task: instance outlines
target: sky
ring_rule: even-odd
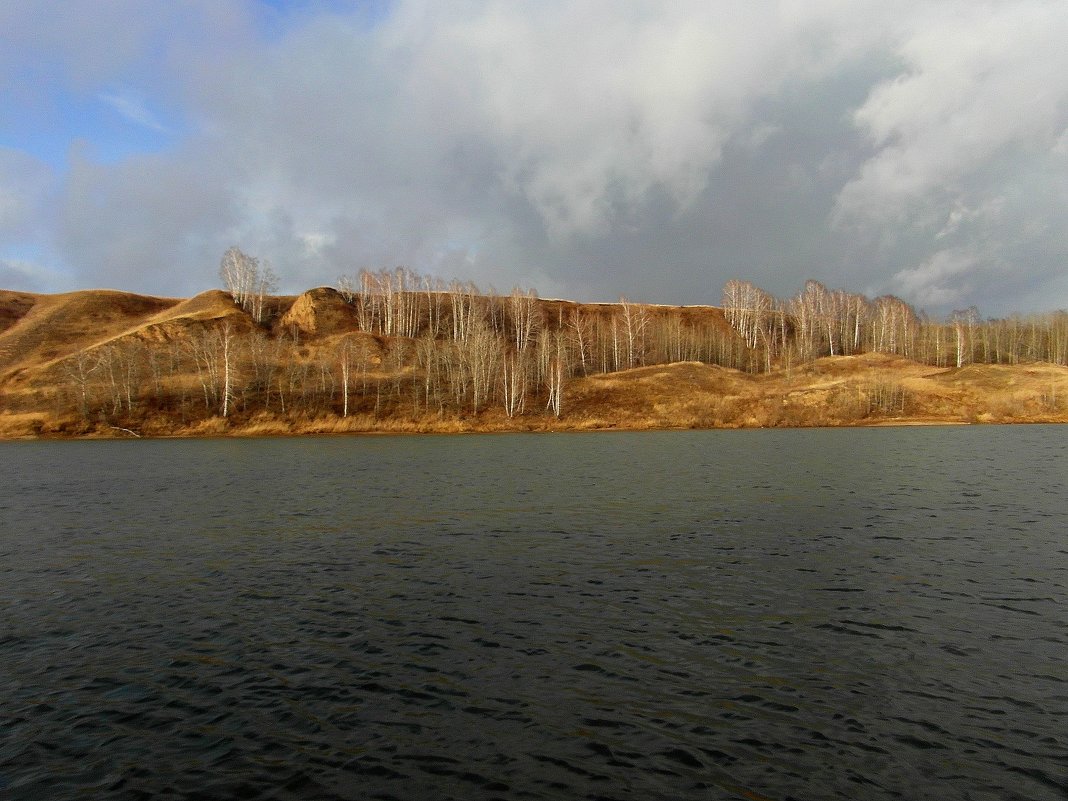
[[[796,294],[808,279],[868,296],[894,294],[935,317],[974,305],[986,317],[1068,309],[1068,0],[528,0],[0,0],[0,287],[41,293],[105,287],[180,298],[217,286],[220,256],[233,245],[271,265],[286,293],[335,283],[339,275],[399,266],[505,293],[516,287],[580,301],[719,304],[727,280],[746,279],[783,299]]]

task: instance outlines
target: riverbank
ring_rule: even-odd
[[[53,440],[144,439],[188,439],[339,436],[352,435],[454,435],[520,433],[595,433],[688,430],[736,430],[755,427],[739,426],[720,426],[702,429],[667,425],[660,426],[612,425],[605,426],[570,425],[565,421],[546,421],[540,424],[508,425],[467,424],[461,421],[430,423],[414,421],[380,421],[376,424],[332,418],[295,424],[279,419],[232,425],[221,418],[213,418],[194,425],[166,430],[152,426],[138,430],[104,425],[88,426],[83,430],[69,433],[44,430],[38,418],[26,422],[22,416],[0,414],[0,441]],[[960,426],[973,424],[964,421],[903,418],[850,424],[795,426],[774,426],[780,428],[910,427],[927,426]],[[1061,420],[1033,420],[1014,424],[1026,425],[1068,422]]]
[[[364,433],[442,433],[823,427],[932,424],[1068,422],[1068,365],[1023,358],[1022,354],[1061,353],[1059,329],[1050,323],[1048,343],[1033,329],[1030,344],[957,339],[951,330],[936,330],[939,344],[921,362],[892,351],[809,357],[810,346],[791,340],[793,327],[784,328],[776,348],[754,349],[715,306],[662,307],[631,304],[580,304],[519,294],[501,298],[464,291],[409,293],[387,308],[381,296],[353,299],[321,287],[297,297],[273,297],[254,315],[216,289],[186,300],[148,297],[113,291],[87,291],[48,296],[0,291],[0,439],[45,438],[277,436]],[[909,329],[911,357],[925,332]]]
[[[625,431],[650,430],[1068,423],[1068,368],[1056,365],[971,365],[961,368],[939,369],[880,353],[821,359],[804,366],[757,375],[698,362],[683,362],[569,379],[565,384],[559,417],[542,408],[511,415],[496,405],[473,415],[444,411],[416,413],[403,404],[382,405],[391,413],[359,412],[345,416],[332,412],[284,415],[272,410],[235,409],[226,419],[218,415],[189,420],[147,407],[116,422],[103,413],[89,419],[43,412],[0,412],[0,439],[50,438],[221,437],[293,436],[344,434],[448,434],[473,433]]]

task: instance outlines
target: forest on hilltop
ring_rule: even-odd
[[[608,391],[606,376],[634,375],[627,392],[639,395],[660,425],[839,424],[924,413],[919,387],[888,376],[889,362],[871,359],[876,354],[920,367],[961,370],[970,365],[1045,365],[1057,369],[1025,397],[1029,419],[1061,414],[1064,394],[1059,388],[1068,360],[1068,311],[986,320],[974,309],[954,313],[948,320],[928,320],[895,296],[870,299],[809,280],[797,296],[781,300],[743,280],[728,281],[719,306],[655,306],[632,302],[587,304],[538,298],[536,291],[516,288],[506,295],[481,291],[471,283],[447,282],[402,268],[363,272],[293,298],[273,295],[275,277],[255,259],[232,247],[221,260],[220,275],[226,287],[182,301],[102,291],[43,296],[6,292],[0,305],[0,409],[6,417],[8,434],[67,435],[119,430],[145,433],[391,429],[440,430],[455,422],[464,428],[549,426],[612,427],[614,409],[637,401]],[[870,376],[819,396],[810,394],[792,418],[790,408],[805,370],[821,360],[863,356]],[[654,366],[700,364],[704,373],[659,372],[659,390],[644,380]],[[777,374],[784,381],[781,400],[768,406],[769,380]],[[682,403],[688,412],[668,411]]]

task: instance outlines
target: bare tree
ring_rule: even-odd
[[[649,316],[646,306],[629,302],[625,297],[620,297],[620,304],[622,315],[622,320],[626,338],[626,367],[630,368],[640,364],[644,364],[645,350],[645,338],[649,323]]]
[[[233,359],[234,355],[232,327],[230,321],[226,320],[220,335],[223,365],[223,379],[222,414],[224,418],[228,417],[233,396],[233,374],[234,370]]]
[[[225,320],[220,327],[203,330],[189,339],[187,345],[190,354],[193,358],[198,377],[202,387],[205,407],[209,410],[217,407],[223,418],[228,417],[235,394],[235,386],[237,363],[237,338],[230,320]]]
[[[337,277],[336,287],[338,291],[342,296],[347,304],[352,305],[357,297],[357,290],[355,282],[351,275],[342,274]]]
[[[471,411],[476,414],[483,409],[489,399],[494,386],[494,379],[497,373],[497,365],[500,358],[502,349],[500,340],[496,337],[488,323],[480,319],[470,329],[467,339],[462,344],[460,353],[461,359],[471,391]]]
[[[974,361],[974,336],[975,328],[979,320],[979,313],[977,307],[973,306],[963,310],[954,310],[950,318],[956,338],[956,367],[961,368],[965,362],[965,347],[967,343],[968,361]]]
[[[509,297],[509,306],[512,324],[512,345],[516,353],[522,354],[526,349],[533,339],[536,327],[537,295],[533,290],[521,290],[515,287]]]
[[[278,283],[277,277],[270,264],[265,262],[262,269],[256,279],[254,286],[255,290],[249,308],[246,309],[257,323],[263,323],[266,318],[266,298],[277,290]]]
[[[94,374],[100,369],[101,363],[99,356],[83,349],[62,361],[64,372],[69,381],[77,387],[79,402],[79,410],[83,419],[88,419],[90,406],[89,401],[90,395],[89,391],[90,381]]]
[[[144,343],[137,339],[128,338],[111,342],[99,350],[99,368],[105,372],[111,389],[112,399],[112,414],[117,414],[124,410],[128,414],[132,411],[140,391],[142,365],[144,360]]]
[[[224,254],[221,260],[219,274],[235,303],[252,316],[256,322],[263,322],[265,314],[265,298],[277,288],[277,278],[270,265],[266,263],[261,270],[259,259],[243,253],[238,247],[231,247]]]
[[[539,361],[542,365],[542,374],[547,394],[547,402],[546,407],[557,419],[561,416],[563,399],[564,381],[569,371],[569,361],[565,334],[560,331],[544,331],[539,340]]]
[[[351,355],[352,349],[350,343],[350,338],[346,337],[339,342],[338,351],[338,356],[340,361],[342,378],[343,417],[348,417],[349,411],[349,393],[350,377]]]
[[[508,352],[503,355],[501,362],[502,394],[503,406],[506,416],[511,418],[524,412],[527,389],[527,365],[524,353]]]
[[[723,293],[723,310],[728,323],[742,336],[748,348],[755,350],[760,342],[769,342],[771,337],[770,330],[774,321],[772,313],[774,300],[770,294],[748,282],[732,279],[725,285]]]
[[[227,289],[236,304],[246,309],[254,292],[259,273],[259,265],[258,260],[244,253],[238,247],[230,247],[224,254],[221,260],[219,273]]]
[[[584,313],[576,307],[571,309],[567,319],[567,326],[571,333],[571,337],[578,355],[583,375],[588,373],[589,352],[593,335],[594,325],[593,321],[589,315]]]

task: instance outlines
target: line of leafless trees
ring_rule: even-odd
[[[908,303],[891,295],[871,299],[839,289],[831,290],[811,279],[796,296],[781,300],[748,282],[733,279],[724,286],[722,302],[723,314],[751,352],[751,369],[770,369],[774,366],[809,361],[819,357],[874,352],[893,354],[940,367],[962,367],[970,363],[1007,364],[1043,361],[1062,365],[1068,363],[1068,312],[1058,311],[1050,313],[983,320],[975,307],[953,312],[947,320],[935,320],[916,313]]]
[[[539,298],[533,290],[515,289],[505,295],[481,291],[471,283],[447,283],[401,269],[362,273],[355,279],[340,279],[336,297],[345,303],[346,325],[313,335],[288,322],[269,297],[228,290],[245,315],[197,322],[167,334],[139,333],[72,356],[62,362],[62,391],[56,402],[90,419],[102,417],[115,424],[162,411],[185,422],[205,417],[264,412],[286,415],[477,415],[493,409],[510,418],[525,415],[563,416],[567,408],[566,386],[572,377],[674,361],[699,361],[734,366],[746,363],[746,348],[714,308],[656,308],[630,302],[585,305]],[[242,261],[229,252],[222,263],[226,270]],[[244,285],[257,286],[245,276]]]
[[[795,297],[781,300],[745,281],[730,280],[723,289],[722,307],[667,307],[632,303],[581,304],[540,298],[533,290],[515,288],[509,294],[481,291],[473,283],[447,282],[400,268],[340,277],[333,297],[343,310],[344,325],[311,335],[285,318],[270,295],[276,282],[270,269],[232,247],[223,257],[219,272],[235,304],[247,314],[186,326],[179,335],[133,335],[72,356],[62,363],[64,389],[55,402],[88,418],[99,416],[117,422],[162,412],[186,422],[206,417],[272,413],[282,415],[477,415],[493,408],[510,418],[533,414],[561,416],[567,408],[566,389],[570,378],[671,362],[696,361],[758,372],[830,356],[882,351],[939,366],[1036,361],[1068,364],[1068,312],[983,321],[975,309],[956,312],[946,321],[927,320],[899,298],[887,296],[871,299],[809,281]],[[893,404],[900,400],[889,394],[880,403]]]
[[[364,397],[365,377],[386,360],[390,399],[405,397],[411,409],[423,412],[476,414],[495,407],[509,417],[533,413],[561,415],[566,405],[565,392],[568,378],[664,362],[694,360],[726,364],[740,361],[743,350],[737,338],[713,310],[655,308],[622,300],[616,304],[581,304],[539,298],[534,290],[516,288],[506,295],[482,291],[471,283],[445,282],[401,268],[341,277],[337,289],[351,309],[357,334],[338,340],[341,415],[352,409],[353,376],[362,376],[357,396]],[[381,406],[382,383],[373,381],[376,411]],[[374,342],[375,354],[368,363],[368,342]]]

